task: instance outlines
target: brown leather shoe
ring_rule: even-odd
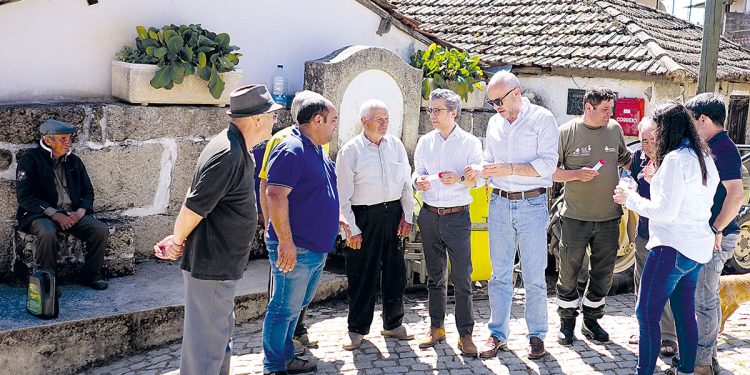
[[[419,340],[419,345],[418,345],[420,349],[426,349],[434,346],[441,341],[445,340],[445,328],[437,328],[431,327],[424,337]]]
[[[544,347],[544,342],[538,337],[530,337],[530,349],[528,354],[528,358],[533,360],[542,358],[546,355],[546,351]]]
[[[507,341],[498,338],[494,336],[490,336],[486,342],[481,346],[479,356],[482,358],[494,358],[497,354],[499,350],[504,350],[507,346]]]
[[[459,337],[458,347],[460,351],[463,356],[472,357],[478,357],[478,351],[476,346],[473,341],[472,334],[467,334]]]

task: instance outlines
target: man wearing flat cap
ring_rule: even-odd
[[[40,125],[41,138],[38,147],[25,151],[18,163],[16,191],[18,204],[17,217],[19,229],[36,236],[35,245],[35,262],[37,267],[55,271],[59,246],[57,235],[58,231],[67,232],[82,240],[86,245],[85,263],[80,275],[80,282],[97,290],[105,290],[109,285],[101,279],[100,272],[109,235],[108,226],[91,216],[93,212],[94,190],[84,165],[80,158],[72,153],[71,148],[72,138],[77,128],[67,123],[51,119]]]
[[[234,325],[234,306],[235,288],[247,265],[258,221],[254,183],[254,162],[249,151],[257,144],[269,138],[277,117],[276,111],[282,107],[274,103],[265,85],[249,85],[237,89],[230,94],[230,110],[226,112],[231,118],[228,128],[217,135],[205,148],[199,157],[191,185],[174,225],[173,233],[154,246],[155,255],[160,258],[174,260],[183,257],[181,266],[185,288],[185,313],[180,368],[181,375],[206,374],[229,374],[232,343],[231,337]]]

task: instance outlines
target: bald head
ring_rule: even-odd
[[[487,95],[488,101],[491,101],[494,109],[503,117],[512,123],[517,119],[519,114],[523,108],[523,103],[520,91],[520,83],[517,77],[512,73],[505,71],[501,71],[492,76],[487,88]]]
[[[489,82],[488,87],[492,87],[499,86],[510,88],[515,87],[520,87],[520,83],[518,79],[514,74],[507,71],[500,71],[492,76],[491,80]]]

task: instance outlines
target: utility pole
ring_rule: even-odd
[[[703,39],[702,43],[700,65],[698,79],[698,86],[697,93],[714,92],[715,88],[717,72],[719,43],[722,29],[723,12],[724,8],[723,0],[707,0],[705,4],[705,15],[703,29]]]

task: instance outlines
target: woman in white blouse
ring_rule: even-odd
[[[639,214],[649,218],[650,237],[646,247],[650,250],[643,272],[636,311],[640,329],[639,352],[637,374],[653,374],[660,347],[660,318],[668,298],[674,315],[680,355],[678,374],[693,374],[697,345],[697,327],[695,317],[695,287],[701,266],[711,259],[714,235],[708,223],[714,196],[719,180],[718,173],[707,145],[698,135],[688,111],[684,106],[675,102],[669,102],[656,107],[652,116],[655,126],[656,155],[655,164],[658,168],[651,181],[651,199],[645,199],[631,189],[615,188],[614,200]]]

